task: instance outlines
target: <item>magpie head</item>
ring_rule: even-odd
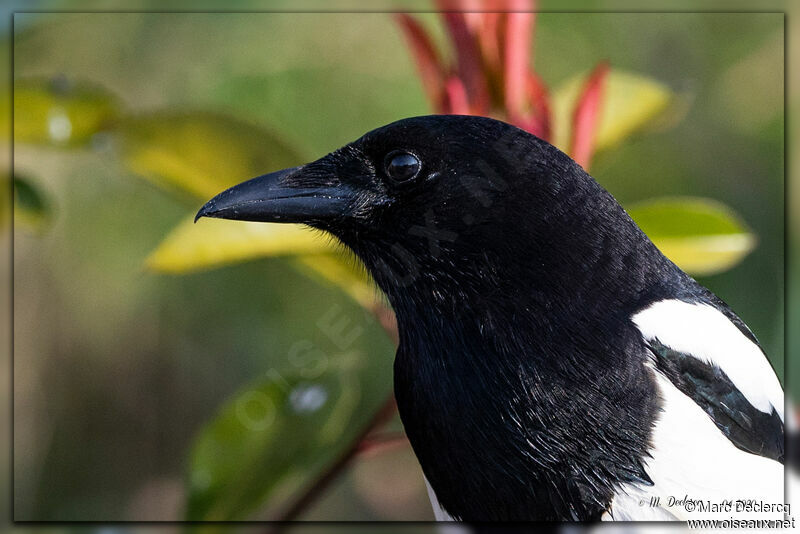
[[[388,296],[410,285],[430,283],[426,286],[436,292],[447,292],[447,284],[459,292],[472,283],[491,283],[517,266],[565,269],[570,257],[579,260],[585,237],[602,227],[602,216],[619,217],[612,206],[617,203],[565,154],[535,136],[497,120],[471,116],[437,115],[404,119],[369,132],[357,140],[313,162],[257,177],[218,194],[198,212],[197,217],[212,217],[253,221],[303,223],[332,233],[360,257]]]

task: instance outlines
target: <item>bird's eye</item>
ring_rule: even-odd
[[[385,168],[387,176],[392,180],[398,183],[406,182],[416,177],[420,170],[421,166],[420,160],[414,155],[407,152],[400,152],[396,151],[387,155],[385,162]]]

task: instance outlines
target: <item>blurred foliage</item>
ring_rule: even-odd
[[[156,271],[178,274],[266,256],[283,256],[322,252],[335,249],[330,243],[330,237],[322,236],[300,225],[252,223],[219,219],[204,219],[195,223],[193,214],[179,224],[147,259],[147,266]]]
[[[304,347],[296,356],[313,360],[313,366],[293,373],[275,373],[245,387],[229,401],[196,440],[191,455],[187,517],[193,520],[238,520],[259,512],[258,517],[267,517],[281,506],[272,499],[279,487],[285,495],[294,495],[313,484],[332,462],[340,458],[372,417],[370,397],[385,394],[379,382],[360,380],[365,371],[389,378],[392,368],[384,361],[358,353],[343,353],[333,359],[317,349]],[[377,388],[376,392],[362,391]]]
[[[650,128],[665,121],[667,111],[671,114],[670,121],[673,125],[681,118],[674,115],[680,98],[664,85],[648,77],[623,71],[612,69],[607,76],[600,105],[600,118],[594,141],[596,150],[600,151],[613,148],[632,135],[645,128]],[[569,143],[573,109],[589,74],[578,74],[565,82],[556,89],[553,96],[554,137],[553,144],[565,151]]]
[[[718,202],[700,198],[662,198],[639,203],[628,208],[629,214],[640,227],[653,241],[665,255],[688,272],[698,275],[710,275],[725,271],[742,260],[755,247],[755,237],[729,208]]]
[[[14,208],[42,206],[53,228],[41,236],[18,237],[19,334],[20,444],[17,448],[18,519],[164,519],[160,507],[169,501],[168,518],[177,519],[180,508],[191,518],[243,518],[272,513],[309,484],[366,423],[391,390],[391,349],[373,319],[365,319],[348,299],[369,310],[381,299],[358,263],[323,236],[296,226],[189,220],[203,202],[226,187],[265,172],[305,162],[391,120],[428,112],[400,37],[385,14],[362,14],[358,26],[348,14],[234,14],[98,14],[19,17],[15,45],[15,175],[29,186]],[[686,14],[648,16],[550,13],[539,18],[537,68],[554,83],[555,132],[563,148],[569,137],[564,128],[589,68],[603,58],[612,59],[596,143],[601,150],[592,173],[619,197],[665,253],[694,274],[726,273],[704,282],[734,306],[764,342],[780,375],[782,353],[771,328],[782,318],[773,298],[780,282],[773,268],[782,225],[763,204],[779,205],[782,146],[781,104],[746,89],[779,80],[761,60],[759,79],[736,78],[738,91],[755,99],[747,132],[728,121],[727,86],[714,87],[747,54],[782,29],[781,17]],[[318,518],[349,518],[356,507],[365,518],[385,519],[360,497],[349,477],[310,514]],[[324,373],[308,378],[309,364],[289,358],[296,341],[310,337],[331,358]],[[332,309],[364,333],[344,349],[316,323]],[[269,429],[247,428],[236,408],[256,397],[275,409]],[[156,477],[179,478],[185,452],[192,443],[187,486],[169,490],[149,485]],[[128,179],[131,171],[182,195],[164,196]],[[325,391],[325,401],[313,412],[296,411],[298,397],[313,401],[317,385]],[[290,270],[278,262],[235,263],[270,256],[289,257]],[[183,278],[142,276],[144,262],[153,271],[187,274]],[[756,241],[766,250],[735,269]],[[339,288],[341,294],[305,281],[305,274]],[[721,200],[655,198],[667,194],[713,197]],[[688,93],[699,102],[682,124]],[[662,126],[676,126],[673,132],[635,135]],[[419,473],[408,473],[418,491],[424,494]],[[207,415],[228,398],[211,422]],[[752,109],[736,100],[738,114]],[[425,507],[415,517],[431,517]],[[80,145],[92,150],[63,151]]]
[[[104,89],[86,84],[77,84],[63,77],[57,77],[50,80],[40,79],[16,80],[14,86],[14,142],[50,144],[61,146],[73,146],[85,143],[97,132],[111,123],[119,115],[119,101]],[[0,131],[5,136],[10,131],[8,115],[3,114]]]
[[[50,215],[50,207],[42,192],[31,182],[26,178],[19,175],[15,175],[13,180],[14,202],[14,215],[15,223],[20,223],[29,228],[37,230],[41,230],[47,221]],[[7,177],[2,181],[7,183]],[[3,190],[7,190],[6,186]]]
[[[296,256],[294,263],[309,275],[336,285],[355,301],[368,309],[375,305],[378,289],[371,282],[366,270],[357,258],[347,252],[328,235],[301,225],[252,223],[219,219],[205,219],[195,222],[193,216],[189,216],[175,228],[171,232],[147,258],[146,266],[153,271],[174,274],[186,273],[264,257]]]
[[[223,115],[207,112],[156,112],[145,116],[135,117],[121,122],[120,133],[124,161],[135,172],[159,184],[186,191],[201,198],[209,198],[224,189],[242,181],[242,177],[253,176],[265,169],[292,166],[300,163],[299,156],[279,139],[262,128]]]

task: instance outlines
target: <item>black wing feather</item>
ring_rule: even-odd
[[[769,414],[756,409],[736,387],[721,368],[715,365],[709,364],[691,355],[679,352],[654,340],[649,343],[651,351],[654,355],[657,369],[665,375],[680,391],[689,397],[705,411],[728,439],[739,449],[784,463],[785,454],[784,433],[784,423],[774,409]]]

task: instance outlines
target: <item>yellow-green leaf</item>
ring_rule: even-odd
[[[85,84],[74,84],[60,78],[50,81],[37,79],[14,81],[14,138],[16,142],[44,144],[63,146],[75,146],[86,142],[97,132],[109,126],[119,116],[120,108],[119,101],[108,92],[100,88]],[[1,135],[6,136],[9,117],[3,113]]]
[[[649,124],[662,119],[662,115],[677,101],[674,93],[664,85],[648,77],[617,70],[611,70],[607,77],[603,91],[600,120],[595,139],[595,150],[599,151],[616,145],[624,139]],[[588,75],[587,73],[571,78],[554,91],[552,100],[554,144],[562,150],[568,151],[574,109],[578,98]]]
[[[301,225],[248,222],[206,218],[201,219],[195,224],[191,216],[171,231],[146,261],[147,267],[156,271],[176,274],[222,266],[226,264],[244,261],[267,256],[279,256],[333,252],[337,248],[331,242],[331,238]]]
[[[162,112],[126,120],[119,130],[124,160],[133,171],[161,185],[183,190],[203,199],[209,199],[226,188],[256,176],[302,163],[301,158],[276,136],[256,125],[219,114],[206,112],[186,112],[180,113]]]
[[[371,307],[376,303],[377,290],[359,260],[343,251],[330,237],[301,225],[260,223],[213,219],[201,219],[195,224],[190,216],[174,229],[146,260],[146,267],[159,272],[177,274],[218,267],[228,264],[265,257],[284,256],[295,256],[295,263],[308,274],[338,287],[364,307]]]
[[[736,214],[725,205],[710,199],[691,197],[675,197],[654,199],[634,205],[628,209],[628,213],[665,255],[688,273],[696,275],[712,275],[729,269],[737,264],[755,247],[756,238]]]

